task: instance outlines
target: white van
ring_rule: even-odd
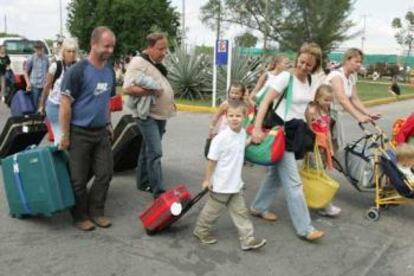
[[[29,40],[23,37],[5,37],[0,39],[0,45],[4,45],[6,50],[7,55],[10,57],[11,63],[11,68],[15,74],[24,74],[24,67],[25,63],[30,56],[34,53],[34,47],[35,40]],[[49,48],[45,42],[41,41],[44,45],[45,50],[45,54],[50,57],[51,53]]]

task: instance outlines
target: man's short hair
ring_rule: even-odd
[[[153,47],[156,43],[158,41],[164,39],[166,39],[166,35],[162,33],[158,32],[157,32],[149,34],[146,38],[147,42],[147,46],[149,47]]]
[[[44,44],[40,41],[35,41],[33,47],[36,49],[43,49],[44,48]]]
[[[115,38],[115,35],[109,27],[103,26],[98,26],[92,31],[90,39],[90,43],[98,43],[101,39],[103,34],[107,32],[111,33],[114,38]]]

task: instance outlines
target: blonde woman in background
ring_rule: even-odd
[[[69,67],[76,63],[78,50],[78,44],[76,40],[72,38],[68,38],[63,41],[60,51],[59,59],[52,63],[49,67],[46,82],[39,104],[38,112],[42,113],[46,112],[47,117],[50,122],[53,131],[55,144],[56,144],[60,141],[61,133],[59,123],[59,108],[61,89],[61,84],[65,73]]]
[[[336,150],[345,148],[346,140],[344,130],[344,112],[348,112],[353,117],[360,123],[364,123],[381,118],[381,114],[370,112],[363,104],[358,95],[356,84],[357,80],[357,74],[361,67],[363,60],[363,55],[362,51],[356,48],[351,48],[346,51],[341,67],[330,72],[326,79],[326,82],[331,85],[334,91],[334,102],[332,106],[331,113],[332,118],[335,122],[332,131],[332,135],[334,146]]]

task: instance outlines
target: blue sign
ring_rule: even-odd
[[[216,65],[227,65],[228,63],[229,44],[229,41],[227,40],[216,40]]]

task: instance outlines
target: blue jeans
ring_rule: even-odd
[[[37,111],[39,105],[39,101],[41,94],[43,90],[43,88],[40,88],[32,87],[31,93],[30,93],[34,107],[35,107],[35,111]]]
[[[46,101],[46,107],[45,109],[47,117],[49,120],[52,128],[54,139],[54,144],[57,145],[60,143],[61,135],[61,131],[59,123],[59,105],[56,104],[49,101]]]
[[[255,209],[262,213],[268,211],[276,195],[278,185],[279,186],[283,186],[288,206],[288,211],[294,227],[299,236],[304,237],[314,230],[313,226],[311,224],[311,220],[308,208],[305,201],[303,190],[303,186],[299,175],[294,153],[286,151],[281,161],[273,166],[269,167],[267,175],[265,179],[262,183],[258,192],[251,206],[251,208]]]
[[[137,187],[140,188],[147,186],[149,186],[155,197],[164,192],[161,162],[162,154],[162,145],[161,143],[162,137],[165,132],[166,124],[166,120],[156,120],[148,117],[146,120],[137,119],[137,124],[143,137],[143,141],[138,159],[136,174],[137,180]]]

